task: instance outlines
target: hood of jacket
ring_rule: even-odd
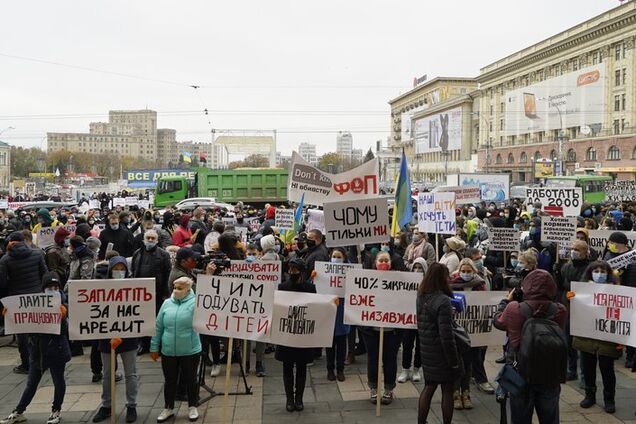
[[[28,246],[27,246],[25,242],[18,242],[14,243],[8,253],[9,256],[16,259],[22,259],[26,258],[31,255],[32,249]]]
[[[108,264],[108,278],[112,278],[112,271],[114,266],[121,263],[122,265],[123,263],[126,268],[126,275],[130,275],[130,272],[126,258],[125,258],[121,256],[116,256],[112,258],[111,258]]]
[[[194,292],[191,288],[188,293],[185,297],[181,299],[176,299],[173,293],[170,298],[173,303],[177,304],[181,304],[186,302],[194,298],[195,296]]]
[[[522,282],[523,296],[524,301],[528,300],[531,301],[552,301],[555,299],[557,288],[556,284],[551,274],[544,270],[538,269],[529,273]]]

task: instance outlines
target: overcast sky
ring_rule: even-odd
[[[160,128],[176,128],[178,140],[209,141],[211,128],[278,130],[278,150],[288,155],[303,140],[317,144],[319,154],[335,150],[337,130],[351,130],[356,148],[367,149],[390,134],[388,100],[410,89],[414,76],[477,76],[481,67],[619,5],[618,0],[536,0],[532,1],[486,0],[427,1],[326,0],[319,2],[297,1],[192,1],[124,0],[94,1],[45,0],[4,2],[0,11],[0,130],[13,125],[0,138],[14,145],[46,147],[46,132],[88,132],[88,122],[105,120],[109,109],[156,109]],[[37,61],[45,61],[74,66],[60,66]],[[201,111],[206,108],[211,112],[207,117]],[[197,91],[188,85],[202,86]]]

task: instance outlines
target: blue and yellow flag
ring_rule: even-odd
[[[297,207],[294,214],[294,228],[291,230],[286,230],[283,236],[283,240],[285,244],[291,244],[294,238],[298,232],[300,228],[302,223],[304,203],[304,194],[303,192],[300,202]]]
[[[394,237],[407,225],[411,222],[413,215],[412,206],[411,187],[406,157],[403,149],[399,174],[395,194],[395,201],[393,211],[391,230],[391,236]]]

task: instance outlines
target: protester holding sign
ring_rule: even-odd
[[[404,260],[408,268],[412,266],[416,258],[423,257],[426,261],[427,265],[430,265],[437,260],[435,249],[432,244],[427,241],[427,234],[415,228],[413,231],[412,242],[408,245],[404,254]]]
[[[47,272],[42,279],[42,291],[46,294],[58,294],[63,297],[59,312],[62,320],[59,334],[28,334],[29,360],[29,367],[27,383],[18,404],[12,413],[4,419],[0,420],[1,424],[12,424],[22,422],[26,420],[23,414],[33,399],[44,372],[49,369],[54,386],[54,395],[51,414],[47,420],[47,424],[58,424],[61,419],[60,414],[66,391],[66,384],[64,375],[66,363],[72,358],[68,338],[68,326],[65,318],[67,314],[66,300],[61,288],[61,281],[56,272]],[[3,314],[11,313],[4,308]]]
[[[416,382],[421,382],[421,365],[420,344],[417,329],[407,329],[403,331],[402,350],[402,371],[396,380],[400,383],[404,383],[409,380]],[[415,258],[411,267],[411,272],[425,274],[428,268],[427,261],[422,257]],[[411,364],[413,364],[413,368],[411,371]],[[412,352],[415,347],[415,353]]]
[[[443,249],[444,255],[440,258],[439,263],[446,265],[448,269],[451,274],[459,269],[459,264],[463,257],[462,253],[466,245],[464,241],[459,238],[454,236],[455,237],[450,237],[444,240],[444,244]]]
[[[344,368],[344,363],[347,351],[347,338],[350,331],[350,326],[344,324],[344,298],[340,297],[339,300],[335,322],[334,334],[332,347],[326,349],[327,363],[327,377],[329,381],[345,381]],[[337,247],[331,251],[331,263],[336,264],[348,263],[346,253],[343,248]]]
[[[313,349],[309,348],[298,348],[278,345],[276,348],[275,358],[283,363],[283,379],[286,397],[286,408],[287,412],[300,411],[304,410],[303,397],[306,380],[307,364],[313,361]],[[287,279],[278,286],[278,290],[286,291],[310,293],[315,293],[315,286],[304,279],[305,263],[300,259],[293,259],[289,264]],[[296,370],[295,380],[294,378],[294,366]]]
[[[201,351],[201,342],[199,336],[193,329],[193,320],[195,304],[195,295],[192,289],[193,281],[185,276],[175,280],[171,297],[163,302],[156,319],[156,332],[151,341],[150,347],[151,357],[155,362],[161,355],[161,362],[165,380],[164,389],[164,409],[157,418],[157,422],[161,423],[174,416],[174,406],[179,378],[185,383],[189,410],[188,417],[191,422],[197,420],[199,415],[197,410],[198,394],[197,370]]]
[[[616,379],[614,367],[614,361],[622,356],[622,346],[609,342],[579,336],[575,336],[573,342],[574,348],[580,351],[585,384],[585,397],[580,403],[581,408],[589,408],[596,404],[596,374],[597,362],[600,369],[603,385],[604,408],[607,413],[615,413],[615,401]],[[609,265],[603,261],[592,262],[578,281],[600,284],[618,284]],[[572,299],[576,293],[571,291],[567,293],[568,299]]]

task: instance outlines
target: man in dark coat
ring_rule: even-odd
[[[41,292],[42,277],[48,271],[41,251],[32,249],[25,244],[24,235],[20,232],[12,232],[7,239],[7,253],[0,260],[0,291],[7,295],[32,294]],[[14,372],[21,374],[28,374],[29,365],[28,338],[28,334],[19,334],[17,337],[21,363],[20,365],[14,368]]]
[[[306,280],[310,279],[315,266],[316,261],[330,262],[330,258],[328,250],[324,243],[324,237],[320,230],[314,229],[308,232],[306,242],[307,248],[307,252],[304,258],[305,266],[305,278]]]
[[[108,224],[105,229],[101,232],[99,237],[101,244],[100,250],[98,255],[99,259],[104,259],[109,242],[113,244],[112,249],[118,251],[121,256],[126,257],[131,257],[133,253],[133,234],[127,229],[120,225],[119,216],[116,214],[111,214],[108,218]]]

